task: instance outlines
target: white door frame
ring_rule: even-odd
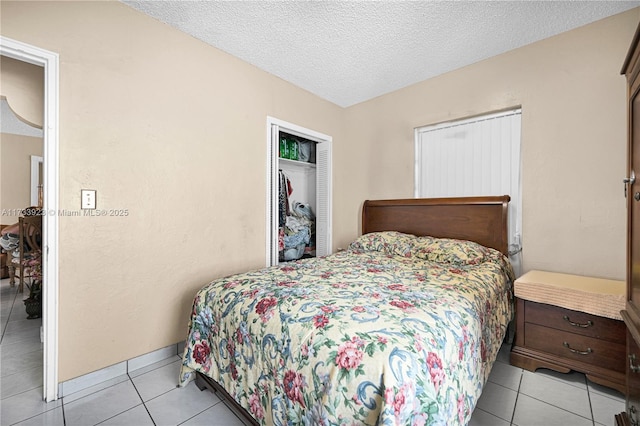
[[[44,193],[43,240],[44,244],[43,257],[43,342],[43,399],[48,402],[58,399],[58,254],[59,177],[58,173],[59,155],[59,55],[0,35],[0,55],[44,67],[44,118],[43,123],[44,157],[43,169]]]

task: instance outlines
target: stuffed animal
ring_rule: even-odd
[[[305,204],[295,201],[292,207],[292,214],[293,214],[301,218],[305,218],[311,222],[315,220],[315,215],[312,210],[309,204]]]
[[[291,214],[286,217],[286,223],[284,241],[284,260],[293,260],[301,258],[304,253],[305,247],[310,244],[313,240],[315,216],[309,205],[294,201],[291,210]]]

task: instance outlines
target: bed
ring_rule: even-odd
[[[365,200],[362,212],[362,235],[343,250],[322,258],[306,259],[214,280],[199,290],[194,299],[179,381],[182,387],[194,379],[199,387],[212,389],[231,402],[250,423],[261,425],[349,425],[356,424],[467,425],[513,317],[513,273],[507,258],[507,216],[508,196],[494,197],[384,200]]]

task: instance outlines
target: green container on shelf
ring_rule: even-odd
[[[288,158],[292,160],[298,160],[298,143],[296,139],[292,138],[288,138]]]
[[[289,157],[289,149],[288,151],[289,145],[288,140],[284,134],[280,134],[279,151],[279,157],[288,159]]]

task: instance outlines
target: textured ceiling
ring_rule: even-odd
[[[551,36],[639,6],[640,1],[231,1],[146,1],[122,0],[128,5],[218,48],[338,105],[346,107]]]

